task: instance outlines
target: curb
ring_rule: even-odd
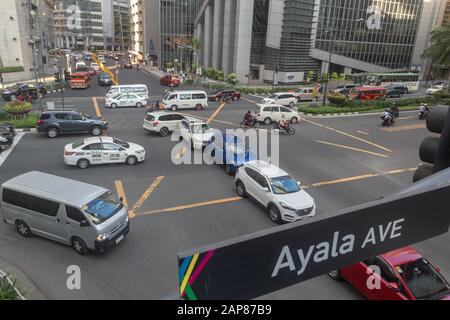
[[[34,284],[24,273],[14,266],[8,263],[0,257],[0,278],[5,277],[10,284],[13,285],[15,290],[18,294],[21,300],[48,300],[47,296],[37,288]]]
[[[23,129],[16,129],[15,131],[18,133],[37,133],[37,129],[33,128],[25,128]]]

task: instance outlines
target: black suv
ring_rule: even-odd
[[[32,99],[37,99],[37,91],[35,87],[30,86],[26,84],[16,83],[15,85],[2,90],[1,95],[3,99],[9,101],[13,101],[17,99],[18,97],[22,95],[26,97],[31,96],[34,98]],[[42,83],[38,83],[38,89],[40,93],[44,96],[47,94],[47,91],[44,84]]]
[[[52,110],[50,111],[46,111],[41,114],[36,124],[37,132],[46,133],[49,138],[54,138],[61,134],[70,133],[89,133],[94,136],[100,136],[104,130],[108,129],[108,121],[103,117],[90,116],[78,111],[70,111]]]
[[[393,85],[386,87],[387,95],[388,98],[400,98],[405,94],[409,93],[408,89],[406,86],[400,85]]]

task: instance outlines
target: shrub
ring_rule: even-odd
[[[224,79],[224,72],[220,70],[214,70],[214,79],[218,80],[219,81],[223,81]]]
[[[331,103],[335,105],[343,105],[346,101],[347,103],[348,98],[344,95],[340,93],[331,93],[333,94],[329,94],[327,97],[330,102]]]
[[[194,83],[194,79],[188,79],[184,81],[184,84],[187,85],[193,85]]]
[[[27,113],[31,111],[32,107],[31,103],[18,101],[14,101],[7,103],[4,108],[4,111],[8,113],[15,114],[23,113]]]
[[[0,278],[0,300],[19,300],[20,298],[14,288],[14,283],[12,286],[9,282],[5,277],[2,278]]]
[[[434,92],[434,96],[441,99],[445,99],[450,98],[450,94],[445,90],[444,89],[439,91],[438,90],[435,94]]]
[[[9,73],[20,72],[24,71],[24,67],[22,66],[10,66],[8,67],[0,67],[0,74],[3,73]]]
[[[236,74],[234,73],[230,73],[229,75],[228,73],[227,79],[229,83],[233,85],[237,85],[238,83],[238,82],[236,78]]]
[[[205,76],[211,79],[213,79],[215,74],[215,70],[211,68],[206,68],[204,71]]]

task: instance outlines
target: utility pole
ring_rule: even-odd
[[[39,100],[38,77],[36,58],[35,53],[36,55],[36,48],[35,41],[33,36],[34,22],[34,18],[36,14],[32,7],[32,0],[28,0],[29,26],[29,44],[31,44],[32,48],[33,69],[35,80],[35,84],[37,97]]]
[[[63,61],[66,57],[65,49],[64,30],[65,25],[64,14],[64,8],[62,3],[60,0],[59,4],[61,16],[60,22],[61,20],[61,30],[62,46],[62,50],[60,50],[60,60],[58,64],[58,69],[60,85],[61,97],[62,107],[63,111],[65,108],[64,93],[64,89],[62,71],[62,65]],[[64,81],[66,80],[65,77],[66,73],[64,73]]]

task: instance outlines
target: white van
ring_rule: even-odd
[[[139,96],[144,98],[145,100],[149,100],[149,95],[147,86],[144,84],[137,84],[135,85],[115,85],[110,87],[110,89],[106,95],[106,99],[110,98],[119,94],[130,93],[135,94]]]
[[[200,110],[204,109],[208,107],[208,99],[207,95],[205,91],[193,90],[186,91],[170,91],[165,94],[161,103],[163,109],[168,109],[174,111],[181,109],[193,109]]]
[[[40,172],[34,171],[13,178],[2,184],[1,189],[1,211],[3,222],[15,226],[20,234],[25,237],[36,235],[44,237],[73,247],[81,256],[91,250],[98,252],[103,252],[122,241],[129,232],[129,225],[128,210],[121,200],[116,200],[110,191],[104,188]]]

